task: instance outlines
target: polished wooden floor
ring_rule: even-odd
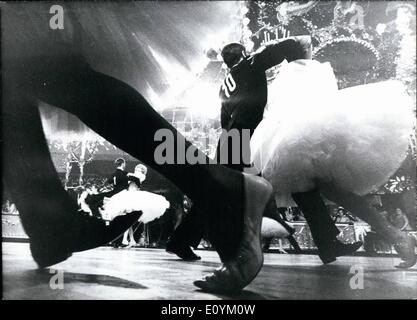
[[[194,299],[351,299],[417,299],[417,267],[406,271],[398,270],[393,267],[399,259],[386,257],[342,257],[332,264],[323,266],[317,256],[309,255],[295,255],[270,253],[265,255],[265,265],[255,281],[237,296],[221,296],[202,292],[193,286],[192,282],[220,265],[215,251],[198,251],[203,260],[196,262],[184,262],[160,249],[115,249],[106,247],[75,254],[70,259],[47,270],[37,271],[30,254],[28,244],[5,242],[3,246],[3,299],[167,299],[189,300]],[[59,288],[58,278],[63,279],[63,287]],[[363,273],[363,289],[359,277]],[[58,288],[52,289],[50,283],[55,284]],[[351,283],[360,288],[351,289]]]

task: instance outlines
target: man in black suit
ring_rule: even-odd
[[[217,159],[222,164],[239,171],[243,171],[250,166],[250,138],[263,117],[263,113],[267,102],[267,81],[265,71],[270,68],[281,63],[285,60],[289,62],[299,59],[311,59],[311,38],[307,36],[289,38],[269,44],[263,50],[252,55],[248,56],[243,45],[233,42],[222,49],[222,57],[229,69],[228,73],[220,89],[221,109],[221,125],[224,129],[217,148]],[[362,245],[361,241],[351,244],[343,244],[335,238],[340,232],[330,217],[319,191],[315,189],[307,192],[293,194],[292,197],[303,212],[319,251],[319,255],[324,264],[335,261],[337,256],[345,255],[356,251]],[[199,208],[194,208],[174,233],[167,245],[167,251],[174,253],[184,259],[195,260],[190,246],[196,247],[201,239],[202,231],[201,220],[199,216]],[[278,221],[291,232],[288,226],[279,216],[275,203],[271,201],[266,215]],[[233,130],[238,133],[240,145],[236,148],[234,137],[229,133]]]
[[[97,217],[101,217],[99,210],[103,205],[103,201],[105,197],[109,198],[123,190],[128,188],[129,183],[129,179],[126,171],[125,170],[126,166],[126,162],[123,158],[119,158],[115,160],[116,169],[114,173],[110,177],[107,182],[113,185],[113,190],[96,194],[89,194],[85,200],[86,204],[88,205],[91,210],[93,215]]]
[[[123,190],[127,188],[129,184],[129,179],[126,171],[125,170],[126,166],[126,162],[123,158],[119,158],[115,160],[116,168],[115,172],[112,175],[109,179],[109,182],[113,184],[113,190],[109,192],[106,196],[109,197],[118,193]]]

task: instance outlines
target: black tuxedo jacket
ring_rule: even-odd
[[[251,56],[244,59],[236,65],[231,68],[229,73],[221,86],[219,94],[221,101],[221,125],[224,130],[228,132],[235,128],[240,134],[240,158],[239,163],[231,163],[233,154],[232,151],[233,138],[228,138],[226,145],[224,139],[220,139],[217,150],[217,159],[219,160],[222,153],[225,152],[228,154],[228,163],[221,163],[234,169],[243,170],[250,160],[250,148],[249,146],[250,138],[263,117],[264,109],[267,102],[267,81],[265,71],[270,68],[282,62],[286,59],[289,62],[307,57],[309,44],[302,43],[296,38],[289,38],[282,41],[271,44],[267,46],[261,51],[256,53]],[[249,130],[249,136],[243,136],[243,129]]]

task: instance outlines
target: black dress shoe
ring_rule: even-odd
[[[186,261],[194,261],[199,260],[202,258],[200,256],[196,255],[188,245],[180,244],[176,243],[172,241],[167,241],[166,251],[169,253],[177,255],[177,256]]]
[[[42,232],[30,233],[30,248],[34,259],[40,268],[44,268],[56,264],[65,260],[74,252],[89,250],[106,244],[114,240],[130,227],[133,223],[139,219],[143,212],[135,212],[129,213],[123,216],[117,216],[108,226],[102,219],[80,212],[78,212],[64,221],[57,223],[52,223],[48,221],[43,222],[44,227]]]
[[[323,263],[326,264],[336,261],[336,258],[340,256],[350,255],[356,252],[363,244],[363,243],[359,241],[349,244],[343,243],[338,240],[335,240],[329,248],[323,250],[323,249],[319,250],[319,256]]]
[[[319,258],[322,260],[323,264],[328,264],[333,262],[337,260],[335,256],[333,254],[329,253],[321,253],[319,250]]]

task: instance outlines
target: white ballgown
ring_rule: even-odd
[[[364,85],[338,90],[336,78],[329,63],[322,63],[312,60],[297,60],[283,66],[276,78],[269,87],[268,105],[264,114],[264,118],[258,126],[251,140],[251,154],[254,165],[274,187],[278,206],[284,206],[291,202],[290,193],[307,191],[313,188],[318,180],[334,184],[348,191],[363,195],[380,186],[398,169],[405,158],[413,130],[414,118],[412,102],[400,81],[388,81]]]
[[[286,229],[278,222],[277,221],[267,217],[263,217],[262,222],[261,233],[261,237],[264,238],[285,238],[289,236],[290,234],[287,229]],[[291,226],[292,228],[292,224],[287,222],[287,224]]]
[[[110,198],[105,198],[104,201],[103,209],[101,213],[106,220],[112,220],[116,217],[122,215],[135,211],[142,211],[143,213],[138,221],[145,223],[151,222],[164,214],[166,210],[170,207],[170,203],[163,196],[149,192],[140,190],[136,183],[130,181],[128,189],[123,190]],[[141,179],[142,181],[142,177],[137,177]]]

